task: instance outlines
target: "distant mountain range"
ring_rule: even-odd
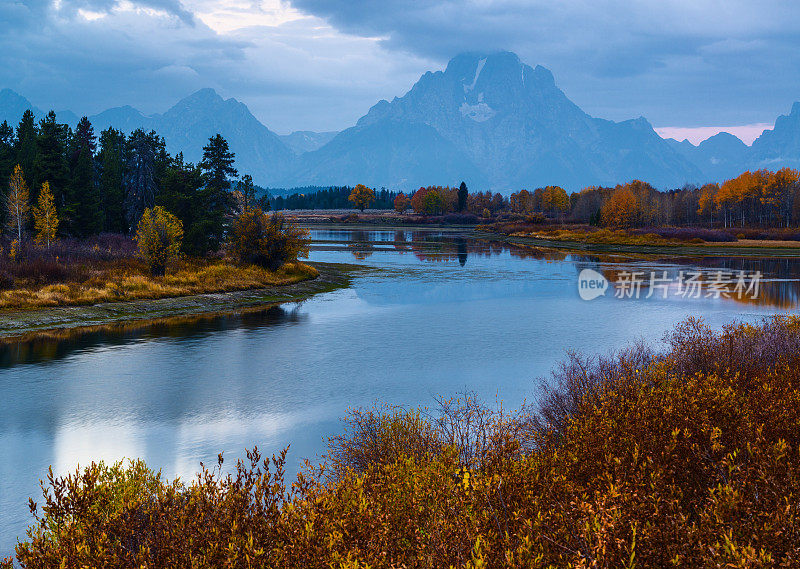
[[[472,188],[505,192],[557,183],[573,191],[589,185],[615,185],[638,177],[662,188],[724,180],[750,168],[800,167],[800,103],[795,103],[789,115],[782,116],[749,147],[733,135],[721,132],[697,145],[660,137],[644,117],[618,122],[595,118],[582,111],[557,87],[550,71],[540,66],[532,68],[508,51],[489,54],[466,53],[452,59],[444,71],[428,72],[402,97],[376,103],[354,126],[338,133],[301,131],[279,136],[258,121],[244,104],[232,98],[225,100],[212,89],[203,89],[183,99],[163,114],[145,115],[130,106],[112,108],[89,118],[98,132],[110,126],[129,132],[137,128],[154,129],[165,138],[169,152],[182,151],[187,160],[197,162],[209,137],[221,132],[236,154],[239,173],[250,173],[258,185],[273,187],[361,184],[407,190],[430,184],[455,184],[463,180]],[[0,90],[0,119],[15,125],[26,108],[40,118],[46,113],[10,89]],[[59,121],[75,126],[79,118],[69,110],[57,112]]]

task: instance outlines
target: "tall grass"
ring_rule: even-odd
[[[164,277],[152,277],[148,267],[137,257],[135,244],[129,237],[115,234],[106,234],[84,240],[66,239],[53,244],[49,249],[28,243],[15,258],[10,257],[8,243],[0,245],[0,309],[22,309],[69,305],[79,305],[141,299],[151,299],[205,293],[224,292],[289,284],[317,276],[318,272],[311,266],[296,262],[288,263],[274,271],[251,265],[240,266],[222,257],[181,259]]]

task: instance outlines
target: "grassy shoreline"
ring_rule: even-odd
[[[70,333],[110,326],[147,325],[156,321],[163,322],[196,316],[214,316],[264,308],[270,305],[303,300],[316,294],[349,286],[351,273],[360,267],[342,264],[315,263],[306,267],[315,271],[315,276],[296,280],[290,283],[277,283],[230,291],[210,291],[199,294],[154,298],[139,298],[125,301],[103,302],[90,305],[68,305],[10,310],[0,310],[0,343],[25,341],[41,337],[50,337],[66,332]]]
[[[153,277],[142,267],[132,260],[119,266],[114,265],[95,272],[89,279],[79,282],[69,280],[41,285],[29,284],[0,292],[0,316],[4,310],[20,310],[50,307],[91,305],[103,302],[122,302],[135,300],[164,298],[252,289],[268,286],[288,285],[319,276],[317,270],[312,266],[298,262],[288,263],[275,272],[256,266],[238,266],[223,260],[208,262],[193,259],[182,263],[163,277]]]
[[[510,244],[557,249],[566,249],[585,252],[660,255],[691,257],[800,257],[800,244],[788,245],[781,241],[768,241],[721,243],[687,243],[668,241],[661,243],[627,243],[623,241],[617,242],[593,242],[588,240],[562,239],[551,237],[499,233],[491,231],[478,231],[483,237],[502,241]]]

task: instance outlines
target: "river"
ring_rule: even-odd
[[[592,354],[617,349],[641,337],[656,342],[681,319],[698,315],[715,328],[733,320],[754,320],[769,314],[794,310],[800,296],[800,259],[663,259],[659,261],[519,248],[474,239],[471,233],[458,230],[370,230],[314,229],[311,261],[342,262],[360,265],[349,288],[321,294],[306,301],[242,315],[72,335],[62,339],[23,343],[0,348],[0,557],[8,554],[30,520],[26,500],[38,497],[38,483],[51,464],[57,474],[93,461],[140,457],[168,476],[191,477],[201,461],[213,462],[220,451],[233,460],[256,443],[262,451],[274,452],[290,443],[289,470],[298,468],[303,458],[315,459],[324,449],[325,437],[340,432],[340,419],[350,406],[365,406],[379,400],[404,405],[432,405],[435,396],[469,390],[490,401],[500,400],[512,407],[537,398],[537,377],[546,375],[570,348]],[[680,273],[698,272],[707,285],[719,271],[750,276],[759,271],[762,275],[758,299],[684,295],[675,283],[646,299],[648,287],[636,298],[616,298],[613,286],[595,300],[582,300],[578,293],[578,274],[588,268],[619,285],[626,274],[655,272],[676,282]]]

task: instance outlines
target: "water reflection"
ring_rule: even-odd
[[[770,258],[736,257],[680,257],[636,258],[619,254],[575,252],[566,250],[531,246],[511,245],[502,242],[477,239],[464,232],[436,230],[339,230],[315,229],[311,231],[315,244],[314,249],[321,251],[334,251],[346,247],[357,261],[364,261],[390,243],[394,251],[401,253],[412,251],[417,260],[432,263],[445,263],[456,262],[463,268],[470,257],[485,258],[507,255],[511,258],[573,264],[577,269],[592,268],[602,274],[611,282],[618,282],[622,273],[634,271],[666,270],[668,278],[676,281],[680,272],[689,269],[700,271],[702,282],[706,285],[714,280],[719,272],[735,275],[742,273],[749,275],[759,272],[763,275],[758,297],[732,295],[724,300],[746,304],[772,307],[787,310],[800,306],[800,259],[784,257]],[[643,293],[648,295],[649,282],[644,282]]]
[[[311,261],[357,263],[376,269],[358,272],[351,287],[317,295],[301,305],[285,305],[240,314],[143,323],[139,326],[107,327],[0,347],[0,446],[4,453],[0,472],[0,557],[8,553],[30,519],[26,504],[50,464],[60,473],[92,460],[139,456],[168,476],[191,476],[201,461],[210,461],[222,450],[231,460],[256,443],[269,454],[291,443],[290,467],[323,451],[325,438],[340,431],[338,420],[349,406],[363,406],[380,399],[402,405],[429,405],[436,394],[450,395],[467,387],[487,399],[500,398],[511,408],[536,394],[533,378],[547,374],[568,348],[593,354],[620,347],[642,336],[653,341],[689,315],[700,316],[716,328],[734,319],[752,320],[798,304],[798,261],[790,259],[648,259],[521,247],[476,240],[464,231],[404,229],[351,231],[314,229]],[[577,274],[587,266],[610,276],[621,270],[712,271],[760,270],[765,274],[762,304],[655,298],[636,302],[604,297],[587,304],[577,296]]]
[[[299,303],[246,310],[231,314],[198,315],[189,317],[173,318],[119,325],[106,325],[92,328],[58,331],[16,342],[0,344],[0,368],[10,367],[15,365],[36,363],[65,358],[76,352],[89,351],[99,346],[110,347],[159,338],[181,340],[196,340],[222,331],[238,329],[249,330],[300,323],[309,317],[299,311]]]

